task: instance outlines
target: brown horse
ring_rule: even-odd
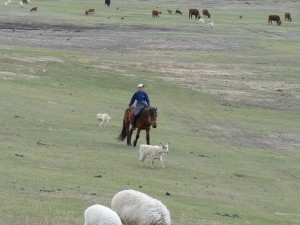
[[[146,130],[146,140],[148,145],[150,145],[150,127],[156,128],[157,126],[157,108],[150,107],[146,108],[142,108],[136,120],[136,126],[130,128],[130,121],[131,114],[134,109],[132,108],[127,108],[125,111],[123,122],[123,127],[121,132],[117,139],[119,141],[124,141],[127,136],[127,145],[129,146],[133,145],[131,143],[131,137],[134,130],[137,129],[136,137],[134,141],[133,146],[135,147],[139,138],[140,131],[142,130]]]

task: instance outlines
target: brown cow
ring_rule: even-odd
[[[196,19],[200,18],[200,14],[198,9],[189,9],[189,19],[192,19],[193,14],[195,16],[195,20]]]
[[[86,16],[87,15],[91,14],[95,14],[95,9],[88,9],[86,10],[85,11]]]
[[[208,10],[207,9],[203,9],[202,12],[204,17],[208,16],[206,17],[210,18],[211,16]]]
[[[289,12],[285,12],[285,21],[287,21],[291,22],[292,21],[291,14]]]
[[[152,17],[154,18],[157,17],[155,18],[159,17],[159,11],[157,10],[153,10],[152,13]]]
[[[180,10],[176,10],[175,13],[175,14],[179,14],[182,15],[182,12]]]
[[[31,4],[31,1],[29,0],[22,0],[22,3],[27,4]]]
[[[33,7],[33,9],[32,7],[30,11],[33,12],[33,11],[37,12],[37,7]]]
[[[282,22],[280,21],[280,17],[277,15],[269,15],[268,24],[270,24],[271,23],[272,25],[272,21],[276,21],[278,23],[276,24],[280,26]]]

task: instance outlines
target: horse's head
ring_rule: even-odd
[[[157,127],[157,108],[151,108],[153,107],[149,108],[148,107],[149,113],[149,121],[154,129],[155,128]]]

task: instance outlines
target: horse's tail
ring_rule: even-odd
[[[117,138],[118,141],[124,141],[126,137],[126,130],[125,121],[125,117],[123,120],[123,127],[120,134]]]

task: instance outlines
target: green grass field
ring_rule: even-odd
[[[188,19],[187,8],[198,5],[192,2],[156,1],[112,1],[111,8],[105,8],[102,1],[83,1],[75,0],[51,1],[35,0],[32,5],[38,6],[38,13],[29,13],[30,5],[21,10],[16,2],[9,8],[1,5],[1,35],[13,39],[22,34],[21,29],[14,32],[4,28],[6,19],[10,24],[44,24],[51,27],[59,25],[100,29],[88,36],[79,32],[80,37],[88,39],[97,35],[109,39],[110,32],[119,37],[120,50],[88,47],[84,49],[68,47],[58,48],[44,47],[43,40],[35,45],[1,39],[0,50],[0,225],[83,224],[83,212],[91,204],[110,206],[111,199],[121,189],[134,189],[143,192],[163,202],[170,211],[173,225],[246,225],[298,225],[300,220],[300,153],[300,105],[299,101],[300,81],[300,29],[298,2],[288,1],[289,8],[295,4],[292,23],[283,22],[282,27],[267,25],[266,15],[270,14],[272,6],[261,3],[256,7],[251,1],[251,8],[245,9],[240,1],[230,1],[233,10],[222,10],[225,0],[216,2],[216,7],[207,2],[216,26],[212,29]],[[150,130],[151,144],[170,142],[170,153],[164,156],[165,169],[156,161],[153,169],[148,161],[142,169],[138,163],[138,149],[116,141],[122,127],[123,114],[138,83],[144,83],[153,106],[158,108],[158,127]],[[95,116],[99,113],[108,113],[112,117],[110,127],[100,128]],[[159,19],[151,19],[151,9],[158,7],[164,12]],[[179,8],[184,12],[183,16],[167,15],[167,8]],[[96,8],[96,15],[85,16],[83,11],[88,8]],[[124,46],[132,40],[143,41],[146,45]],[[144,130],[137,144],[146,143]],[[111,27],[102,33],[100,27],[105,25]],[[237,17],[243,13],[243,21]]]

